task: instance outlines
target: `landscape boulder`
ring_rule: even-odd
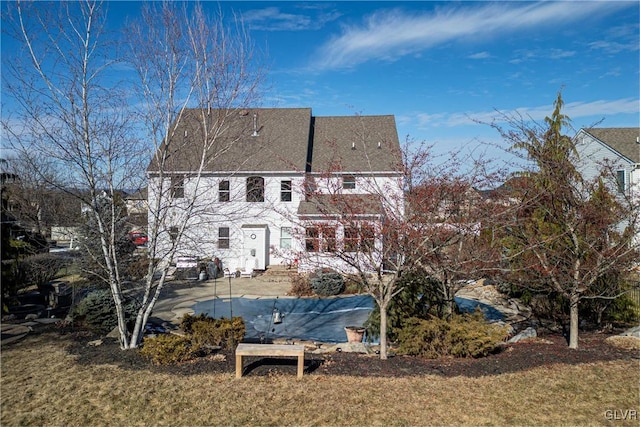
[[[536,338],[537,334],[536,330],[532,327],[529,327],[517,334],[510,339],[509,338],[508,343],[515,343],[526,340]]]

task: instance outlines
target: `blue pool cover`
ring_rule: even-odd
[[[195,314],[205,313],[214,318],[229,317],[232,309],[233,316],[240,316],[244,319],[246,328],[245,341],[258,341],[262,339],[269,341],[278,338],[306,340],[330,343],[346,342],[346,333],[343,329],[347,326],[362,326],[367,319],[375,303],[372,297],[367,295],[327,298],[323,299],[315,298],[250,299],[246,298],[218,299],[204,301],[196,303],[194,307]],[[273,324],[273,313],[276,309],[282,316],[282,323]]]
[[[252,299],[246,298],[216,299],[199,302],[193,306],[196,315],[202,313],[215,318],[229,318],[231,313],[244,319],[246,328],[245,341],[258,341],[262,340],[269,341],[275,339],[293,339],[335,343],[346,342],[345,326],[363,326],[375,304],[373,298],[368,295],[356,295],[358,296],[323,298],[278,298]],[[504,316],[501,312],[492,307],[473,300],[456,297],[455,301],[462,312],[472,312],[479,306],[489,321],[501,320]],[[282,315],[282,323],[273,324],[275,309]]]

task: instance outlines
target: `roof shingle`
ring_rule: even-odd
[[[640,128],[588,128],[584,130],[597,139],[606,144],[625,157],[626,157],[635,163],[640,163],[640,143],[638,143],[638,138],[640,138]]]

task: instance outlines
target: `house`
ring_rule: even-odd
[[[619,194],[636,199],[640,196],[640,128],[584,128],[579,130],[574,139],[579,156],[579,163],[578,168],[585,179],[592,180],[599,176],[603,171],[608,172],[610,179],[609,183]]]
[[[611,189],[615,191],[619,196],[627,199],[637,207],[640,202],[640,127],[630,128],[584,128],[579,130],[574,139],[579,156],[578,169],[586,180],[592,180],[604,173],[605,178]],[[640,234],[636,234],[636,243],[640,245]]]
[[[261,108],[230,110],[186,110],[167,144],[163,144],[148,168],[148,206],[165,210],[163,230],[157,243],[168,248],[184,223],[184,233],[174,257],[221,258],[225,268],[266,270],[271,265],[296,264],[300,271],[312,270],[320,266],[343,267],[333,254],[338,250],[353,249],[354,253],[369,238],[382,243],[375,235],[376,226],[390,210],[403,211],[403,178],[399,143],[394,116],[314,117],[310,108]],[[167,153],[162,183],[157,160],[165,146]],[[346,214],[353,220],[349,226],[340,221]],[[150,212],[149,225],[155,220]],[[201,168],[200,178],[196,172]]]

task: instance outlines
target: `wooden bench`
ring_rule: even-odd
[[[236,378],[242,378],[243,366],[242,356],[289,356],[298,358],[297,365],[297,377],[300,378],[303,376],[304,364],[304,345],[269,344],[254,344],[240,343],[236,349]]]

